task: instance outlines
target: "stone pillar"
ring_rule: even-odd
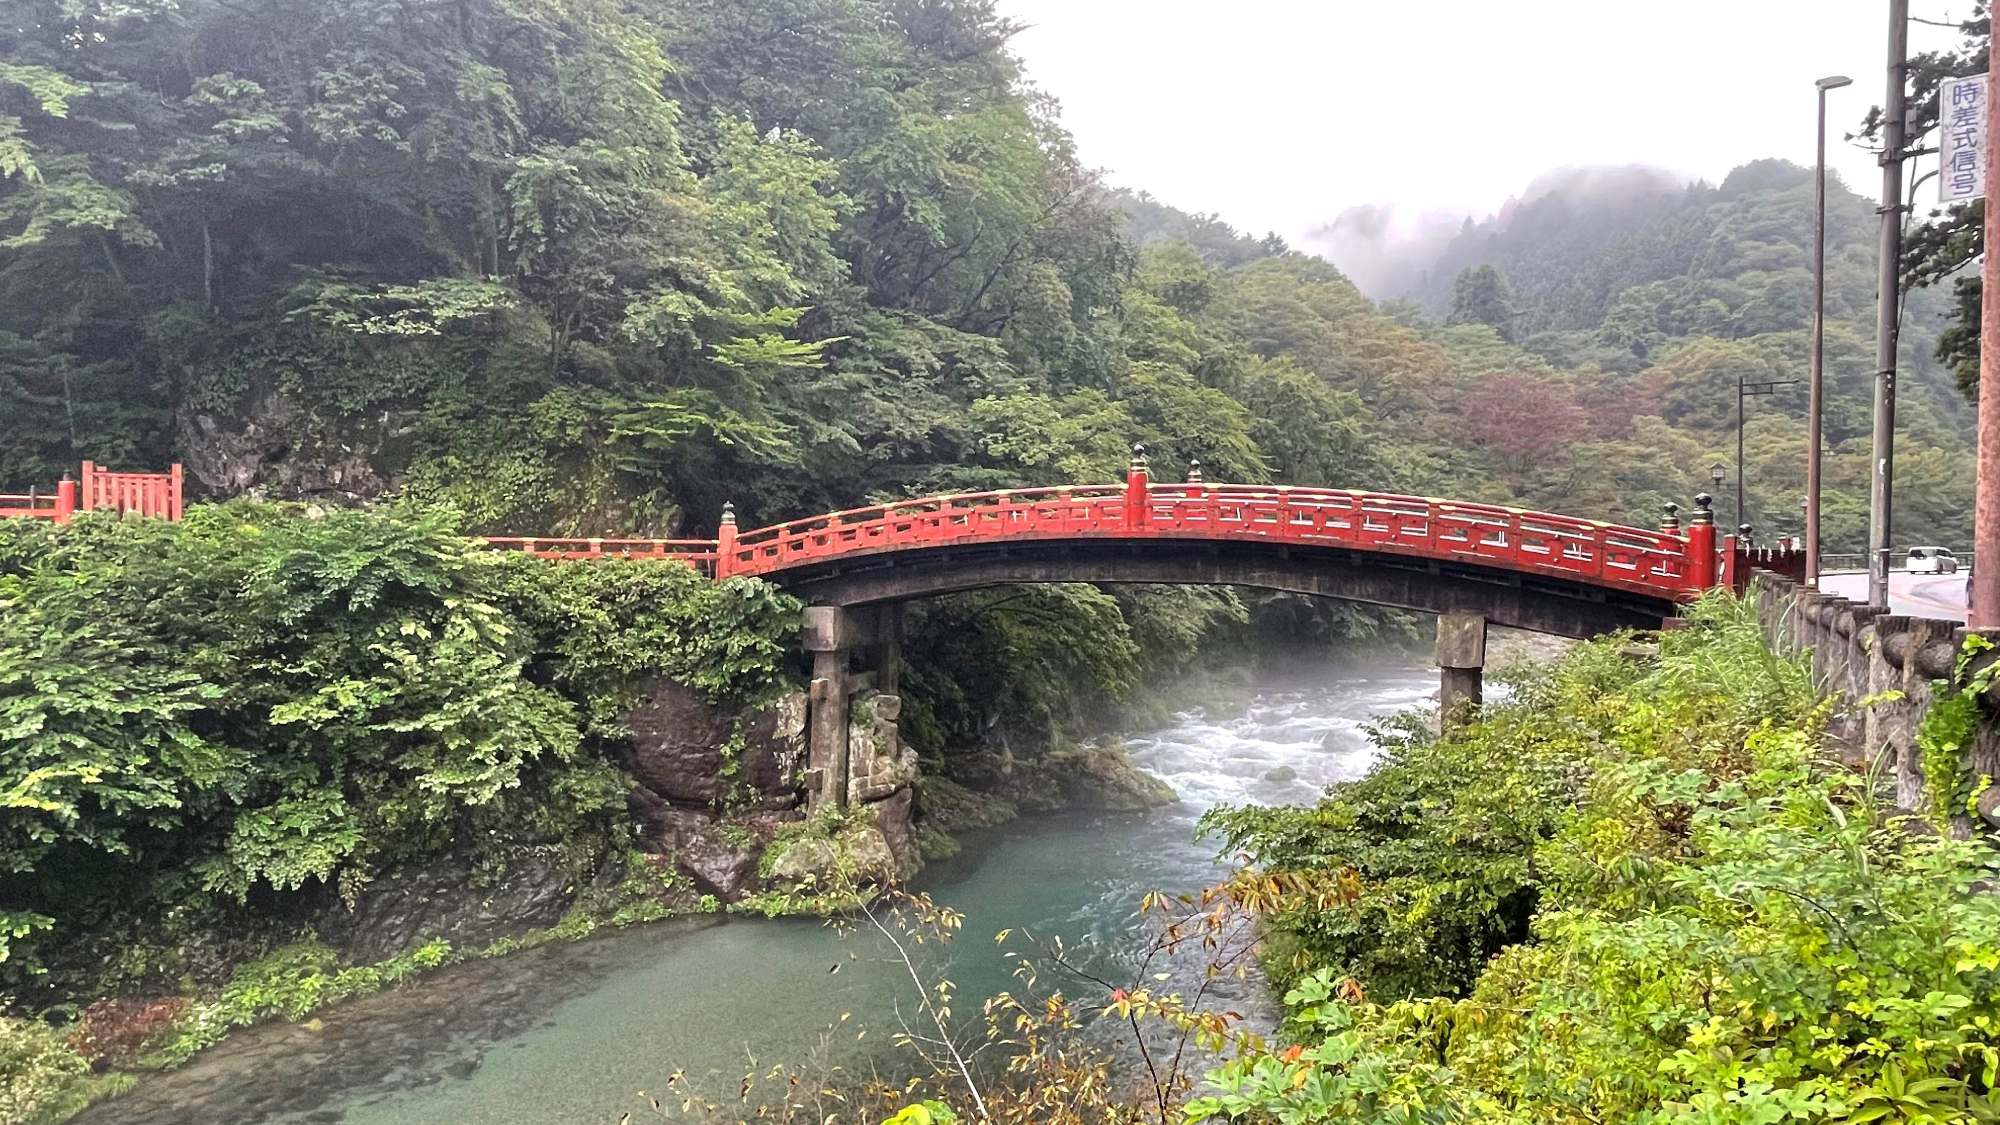
[[[813,666],[809,697],[808,762],[806,780],[809,810],[828,802],[844,807],[848,791],[850,660],[850,628],[847,611],[839,607],[816,606],[805,609],[803,645],[812,656]]]
[[[1463,723],[1482,703],[1487,621],[1483,616],[1475,613],[1452,612],[1438,615],[1437,623],[1436,662],[1440,669],[1440,725],[1447,727]]]
[[[877,650],[876,665],[878,690],[884,695],[899,696],[904,630],[904,603],[894,602],[878,606],[876,637]]]

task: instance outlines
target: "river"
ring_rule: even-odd
[[[144,1078],[131,1093],[82,1115],[88,1125],[436,1125],[545,1125],[552,1122],[615,1122],[623,1111],[645,1115],[640,1091],[661,1092],[670,1073],[684,1069],[714,1098],[734,1101],[743,1074],[817,1057],[850,1070],[904,1066],[905,1050],[892,1046],[895,1004],[913,1012],[910,979],[880,939],[862,931],[845,936],[813,921],[666,922],[441,971],[410,986],[336,1007],[303,1025],[274,1024],[244,1031],[177,1072]],[[1061,939],[1085,961],[1103,965],[1144,941],[1134,910],[1145,889],[1196,890],[1225,873],[1212,845],[1195,840],[1195,821],[1218,804],[1310,802],[1329,782],[1361,775],[1372,761],[1364,724],[1424,702],[1436,690],[1433,670],[1414,666],[1294,668],[1260,675],[1236,701],[1188,710],[1162,728],[1126,736],[1135,762],[1173,785],[1181,804],[1151,813],[1032,817],[968,840],[963,855],[928,868],[919,887],[966,916],[956,942],[923,948],[925,972],[946,974],[958,984],[962,1014],[975,1013],[981,998],[1012,986],[1013,963],[990,939],[1005,927]],[[1233,983],[1229,1003],[1257,1015],[1270,1009],[1255,983]]]

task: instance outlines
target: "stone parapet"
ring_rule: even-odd
[[[1877,766],[1893,783],[1897,805],[1914,810],[1927,806],[1925,767],[1918,735],[1940,685],[1956,681],[1968,631],[1960,622],[1896,614],[1803,587],[1787,577],[1758,572],[1748,587],[1768,644],[1777,652],[1809,654],[1815,688],[1837,701],[1827,723],[1828,740],[1839,746],[1846,762],[1858,768]],[[1975,778],[2000,776],[2000,690],[1991,687],[1980,700],[1980,720],[1960,767]],[[1957,815],[1956,830],[1968,834],[1976,827],[2000,829],[2000,790],[1987,789],[1978,795],[1974,808]],[[1967,669],[1968,676],[1993,658],[1990,654]]]

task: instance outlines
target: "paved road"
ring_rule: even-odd
[[[1914,616],[1961,621],[1966,617],[1966,574],[1962,572],[1948,575],[1911,574],[1896,569],[1890,575],[1890,607],[1892,612]],[[1822,591],[1858,602],[1867,601],[1867,576],[1863,571],[1821,574],[1820,585]]]

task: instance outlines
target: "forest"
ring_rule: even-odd
[[[467,534],[711,536],[726,502],[745,526],[929,492],[1118,480],[1137,441],[1161,478],[1334,485],[1502,503],[1649,527],[1733,468],[1737,382],[1802,379],[1810,320],[1811,172],[1763,159],[1706,184],[1612,175],[1551,187],[1463,228],[1401,297],[1366,297],[1334,264],[1099,175],[1008,44],[1021,29],[981,0],[7,0],[0,57],[0,487],[45,487],[86,459],[125,469],[186,465],[193,514],[177,528],[107,520],[0,530],[0,1062],[44,1084],[11,1096],[51,1119],[102,1091],[56,1032],[95,991],[223,972],[175,951],[183,937],[357,895],[384,872],[508,830],[580,871],[626,850],[619,719],[648,677],[676,677],[725,702],[764,700],[796,676],[783,652],[798,606],[771,587],[640,565],[607,578],[474,551]],[[1299,956],[1278,974],[1316,1012],[1333,966],[1364,973],[1383,999],[1439,994],[1470,1006],[1328,1014],[1302,1031],[1404,1079],[1296,1095],[1369,1106],[1447,1071],[1423,1045],[1490,998],[1511,1021],[1448,1062],[1546,1120],[1606,1120],[1672,1085],[1631,1071],[1629,1097],[1538,1101],[1537,1004],[1528,981],[1555,952],[1486,959],[1535,928],[1602,955],[1602,919],[1647,901],[1712,908],[1729,873],[1643,839],[1630,878],[1532,868],[1557,835],[1659,828],[1588,774],[1606,753],[1673,797],[1671,766],[1713,767],[1732,789],[1696,807],[1702,832],[1757,831],[1788,865],[1814,859],[1777,821],[1804,772],[1802,734],[1744,767],[1750,699],[1809,732],[1805,687],[1742,651],[1743,625],[1711,606],[1718,628],[1680,652],[1688,668],[1715,656],[1776,701],[1648,679],[1598,648],[1524,689],[1526,701],[1577,708],[1582,728],[1506,711],[1482,743],[1390,742],[1395,768],[1317,811],[1218,819],[1217,831],[1273,868],[1306,867],[1388,832],[1417,770],[1469,787],[1493,745],[1523,752],[1492,798],[1582,804],[1506,830],[1471,879],[1382,862],[1375,924],[1277,917]],[[1214,650],[1408,636],[1399,615],[1216,590],[1061,586],[946,597],[912,615],[904,733],[930,769],[1003,730],[1044,747],[1089,729]],[[1915,289],[1904,307],[1896,542],[1964,545],[1970,532],[1973,415],[1958,384],[1964,294]],[[1874,204],[1835,183],[1828,226],[1826,549],[1859,552],[1865,538],[1874,305]],[[1805,390],[1749,401],[1744,518],[1763,539],[1801,532]],[[291,1010],[293,993],[249,991],[145,1043],[183,1058],[236,1024]],[[1633,1014],[1592,990],[1587,957],[1548,977],[1604,1019],[1577,1032],[1614,1059]],[[273,977],[353,991],[401,978],[413,961],[336,971],[311,959]],[[1733,699],[1681,759],[1673,724]],[[630,918],[646,887],[603,889],[603,916]],[[1282,1065],[1264,1053],[1232,1072],[1241,1092]],[[1709,967],[1689,953],[1658,988],[1679,988]],[[1942,912],[1921,888],[1922,859],[1897,893]],[[1911,271],[1942,282],[1958,267],[1938,256]],[[1441,906],[1429,924],[1405,910],[1404,893]],[[1384,931],[1440,955],[1414,965]],[[1934,865],[1956,879],[1970,860],[1945,848]],[[481,844],[469,858],[489,867],[518,857]]]
[[[727,499],[748,526],[860,502],[937,490],[1113,479],[1131,441],[1147,442],[1162,475],[1200,459],[1210,479],[1334,484],[1504,502],[1651,526],[1664,502],[1686,503],[1733,448],[1734,381],[1799,377],[1809,318],[1810,176],[1776,161],[1679,189],[1642,177],[1588,194],[1557,188],[1464,230],[1410,301],[1367,301],[1332,265],[1100,181],[1006,47],[1013,28],[986,3],[901,0],[416,5],[380,0],[77,4],[46,0],[0,30],[0,301],[0,482],[49,483],[82,458],[137,468],[184,460],[199,493],[353,502],[393,494],[458,511],[469,531],[707,535]],[[1836,186],[1830,222],[1828,549],[1860,548],[1872,339],[1872,206]],[[1921,290],[1906,308],[1898,538],[1963,542],[1970,416],[1932,352],[1948,302]],[[1795,387],[1750,405],[1747,519],[1768,535],[1798,532],[1804,391]]]

